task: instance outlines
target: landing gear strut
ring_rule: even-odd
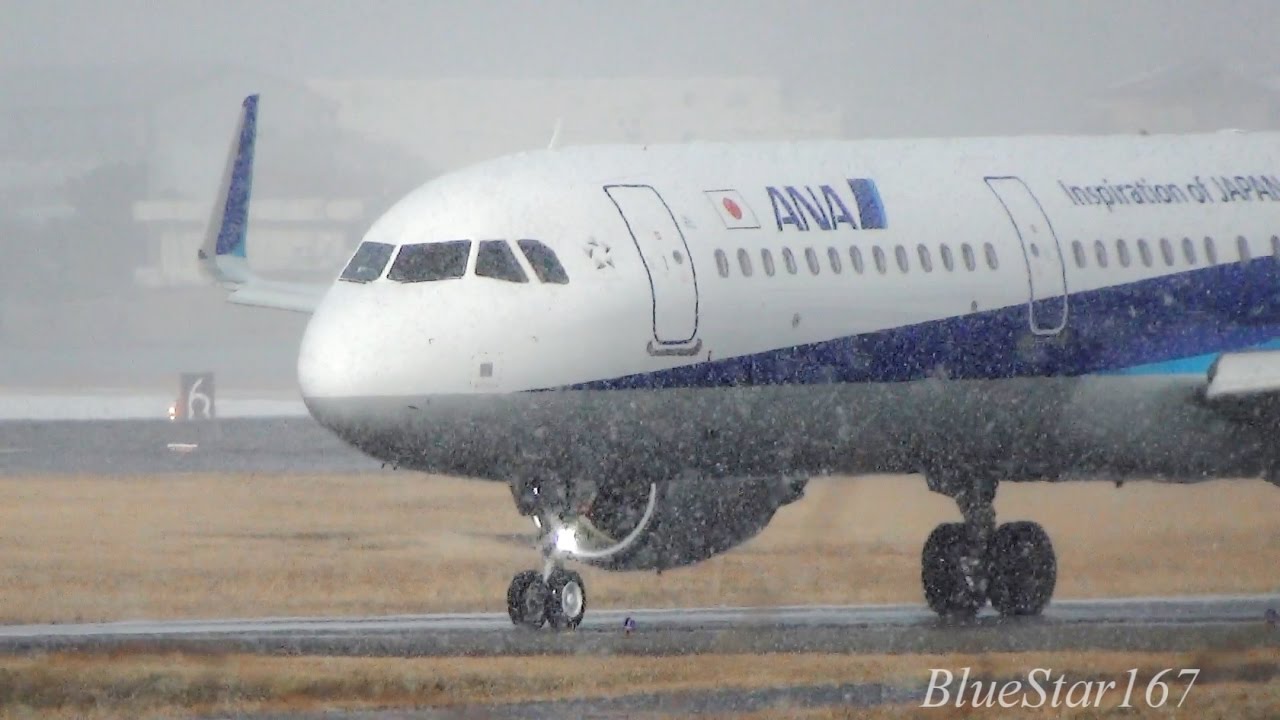
[[[965,482],[931,483],[931,488],[953,497],[959,506],[964,522],[942,524],[936,527],[925,543],[922,555],[922,581],[926,602],[933,611],[943,617],[959,619],[971,618],[989,602],[1004,616],[1037,615],[1047,606],[1056,584],[1056,557],[1048,535],[1041,526],[1033,522],[1015,522],[997,526],[993,504],[997,482],[978,480]]]

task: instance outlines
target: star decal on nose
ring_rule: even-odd
[[[597,269],[602,269],[606,267],[615,267],[611,254],[611,247],[607,244],[600,241],[592,237],[585,245],[584,249],[588,257],[594,262]]]

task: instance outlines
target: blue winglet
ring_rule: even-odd
[[[205,270],[216,280],[224,283],[239,284],[249,281],[246,244],[253,173],[259,94],[251,94],[244,99],[239,124],[231,146],[204,242],[197,256]]]
[[[243,103],[243,112],[230,180],[226,195],[221,226],[217,237],[216,254],[245,257],[248,215],[253,175],[253,164],[256,136],[257,111],[259,96],[255,94],[247,97]]]

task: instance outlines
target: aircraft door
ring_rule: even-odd
[[[621,215],[641,256],[651,286],[653,341],[649,343],[649,352],[654,355],[691,354],[698,352],[701,342],[695,340],[698,324],[698,295],[695,267],[683,234],[668,206],[654,188],[646,185],[611,185],[604,188]]]
[[[1041,335],[1055,335],[1067,325],[1068,300],[1064,261],[1060,245],[1050,222],[1042,207],[1028,186],[1018,176],[985,177],[986,182],[1002,204],[1022,247],[1029,284],[1029,321],[1032,332]]]

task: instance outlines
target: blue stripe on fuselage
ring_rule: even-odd
[[[1260,345],[1280,336],[1280,264],[1266,256],[1245,264],[1231,263],[1071,295],[1068,327],[1058,336],[1040,337],[1030,334],[1027,304],[766,352],[575,385],[571,389],[642,389],[755,385],[906,381],[939,375],[960,379],[988,379],[1036,376],[1070,376],[1103,372],[1151,372],[1162,363],[1184,363],[1170,366],[1180,373],[1207,366],[1215,353]],[[1041,302],[1060,305],[1060,298]]]
[[[1180,358],[1163,362],[1145,364],[1132,367],[1106,371],[1102,371],[1098,374],[1130,375],[1207,375],[1208,369],[1220,354],[1215,352],[1192,357]],[[1274,340],[1257,345],[1255,349],[1280,349],[1280,341]]]

